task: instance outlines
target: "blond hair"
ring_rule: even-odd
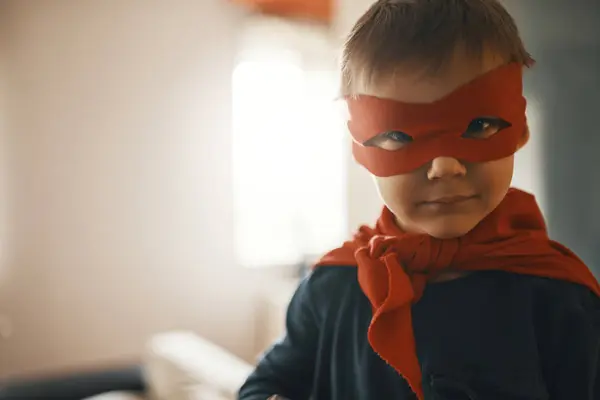
[[[462,46],[469,56],[481,58],[485,50],[489,49],[509,62],[517,62],[529,67],[535,62],[525,48],[514,20],[498,0],[377,0],[357,22],[351,31],[344,45],[341,67],[342,71],[341,94],[345,96],[355,94],[356,87],[355,82],[374,84],[379,79],[395,72],[398,67],[410,63],[417,63],[426,67],[428,72],[433,74],[451,60],[458,46]]]

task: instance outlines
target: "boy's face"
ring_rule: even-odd
[[[467,233],[498,206],[508,191],[513,176],[514,156],[488,162],[476,163],[469,163],[450,157],[438,157],[419,168],[408,173],[386,177],[373,176],[379,192],[387,207],[394,213],[401,228],[408,232],[425,233],[438,238],[449,238],[462,236]],[[425,76],[418,70],[399,71],[394,78],[383,84],[362,93],[408,103],[430,103],[440,99],[464,84],[504,64],[503,60],[491,54],[485,54],[481,61],[471,59],[458,51],[454,60],[434,77]],[[494,134],[502,128],[491,122],[477,126],[483,136]],[[377,146],[389,150],[395,150],[398,144],[392,137],[378,141]]]

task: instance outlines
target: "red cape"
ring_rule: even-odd
[[[600,286],[588,268],[577,256],[564,246],[549,239],[543,217],[533,196],[512,188],[498,207],[468,234],[456,239],[440,240],[427,235],[408,234],[399,229],[390,210],[385,207],[374,229],[364,226],[360,228],[353,240],[347,242],[341,247],[327,254],[317,263],[316,267],[331,265],[356,265],[358,269],[358,278],[361,288],[372,304],[373,316],[368,333],[369,341],[373,349],[405,378],[419,399],[423,400],[421,369],[416,355],[411,313],[411,305],[419,300],[428,281],[442,271],[472,271],[497,270],[567,281],[586,286],[599,297]]]

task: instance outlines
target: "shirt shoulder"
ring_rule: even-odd
[[[569,282],[538,278],[532,281],[535,307],[535,330],[546,383],[553,398],[598,399],[600,388],[600,298],[587,287]]]
[[[354,266],[320,266],[311,271],[300,285],[303,286],[307,296],[310,297],[312,305],[315,309],[322,310],[327,309],[333,306],[339,306],[344,302],[348,302],[349,296],[356,297],[356,295],[364,296],[359,285],[357,275],[357,268]]]
[[[538,310],[551,310],[555,317],[561,317],[563,313],[576,313],[583,316],[587,314],[591,317],[597,316],[600,311],[600,299],[592,290],[585,286],[579,284],[566,281],[539,277],[530,277],[529,279],[534,300]],[[598,324],[600,322],[594,318],[594,323]]]

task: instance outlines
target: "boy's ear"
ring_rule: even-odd
[[[528,142],[530,134],[529,128],[530,127],[526,126],[522,136],[520,140],[518,145],[518,149],[520,149],[525,146],[526,143]]]

